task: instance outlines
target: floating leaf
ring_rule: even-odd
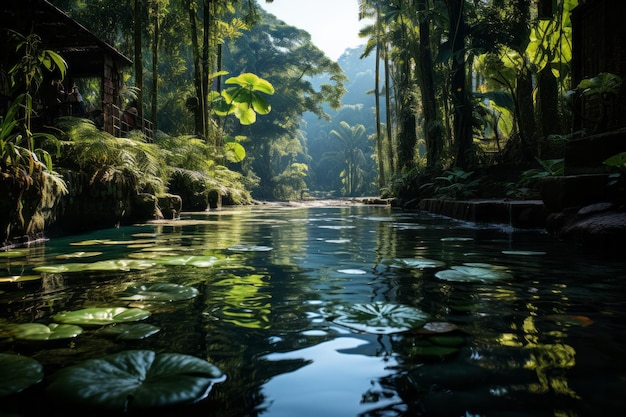
[[[67,273],[88,271],[97,272],[105,272],[120,271],[125,272],[135,270],[144,270],[152,267],[156,265],[156,263],[143,260],[131,259],[120,259],[116,260],[112,260],[100,261],[92,263],[74,263],[34,267],[33,270],[39,272],[56,274],[57,273]]]
[[[158,262],[167,265],[185,265],[197,267],[202,268],[211,267],[215,265],[219,260],[219,258],[212,256],[170,256],[168,257],[163,257],[158,259]]]
[[[459,328],[454,324],[449,322],[428,322],[423,327],[418,330],[418,333],[429,334],[435,334],[446,333],[454,331]]]
[[[0,251],[0,259],[5,258],[11,258],[24,257],[28,255],[29,254],[29,250],[25,249],[16,249],[18,250]]]
[[[0,353],[0,375],[3,375],[0,379],[0,397],[6,396],[20,392],[29,387],[41,381],[44,376],[42,364],[31,358],[15,354]]]
[[[102,407],[121,412],[195,402],[206,397],[215,383],[223,381],[225,377],[222,371],[214,365],[204,360],[188,355],[169,353],[158,353],[148,350],[132,350],[120,352],[97,359],[92,359],[60,370],[53,377],[46,391],[56,400],[69,403],[97,407]]]
[[[512,275],[506,272],[489,268],[465,266],[452,266],[451,269],[440,271],[435,274],[437,278],[448,281],[461,282],[487,282],[504,279],[508,279],[512,278]]]
[[[442,238],[439,240],[443,242],[462,241],[472,241],[475,239],[468,237],[444,237],[446,238]]]
[[[13,335],[16,339],[23,340],[35,341],[54,340],[74,338],[82,333],[83,329],[79,326],[67,324],[61,324],[53,323],[47,326],[40,323],[24,323],[13,326],[12,331]]]
[[[122,323],[120,324],[115,324],[105,327],[97,332],[98,334],[102,334],[106,336],[111,336],[121,340],[141,340],[155,334],[160,331],[159,327],[147,323],[127,324]]]
[[[393,258],[391,259],[384,259],[381,263],[388,266],[395,268],[422,269],[432,268],[436,268],[445,266],[445,262],[426,258]]]
[[[40,280],[42,279],[41,275],[15,275],[17,276],[0,277],[0,283],[16,283]]]
[[[274,248],[268,246],[246,245],[236,245],[228,247],[228,250],[236,252],[261,252],[270,251]]]
[[[506,255],[513,255],[532,256],[545,255],[546,253],[547,252],[538,251],[534,251],[514,250],[503,250],[502,253]]]
[[[367,304],[356,304],[348,306],[336,306],[330,313],[333,322],[346,327],[363,332],[379,334],[389,334],[403,332],[420,327],[426,323],[430,316],[426,313],[418,309],[404,305],[376,302]]]
[[[55,257],[58,259],[66,259],[83,258],[97,256],[102,254],[102,252],[74,252],[67,254],[62,254]]]
[[[93,240],[86,240],[77,242],[73,242],[69,245],[76,246],[89,246],[105,244],[105,243],[110,240],[107,239],[103,240],[95,239],[91,239]]]
[[[132,308],[117,307],[113,308],[90,308],[67,312],[59,313],[53,316],[54,321],[68,324],[85,325],[105,325],[114,323],[133,322],[145,319],[152,314],[148,311],[137,308]]]
[[[120,299],[130,301],[147,301],[170,302],[185,300],[193,298],[197,296],[199,292],[196,288],[172,283],[151,283],[133,287],[129,287],[123,292],[118,295]]]

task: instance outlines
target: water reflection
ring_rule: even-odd
[[[499,416],[504,415],[573,416],[618,415],[625,408],[626,342],[626,306],[623,295],[624,265],[591,258],[580,249],[539,232],[523,231],[508,233],[496,228],[474,228],[462,223],[419,213],[396,212],[388,207],[344,206],[333,207],[259,207],[191,214],[179,219],[58,239],[28,249],[24,256],[0,258],[0,276],[31,273],[35,265],[90,261],[83,258],[57,259],[59,255],[101,251],[93,260],[122,259],[160,259],[166,256],[214,258],[220,262],[161,264],[141,272],[116,271],[108,273],[44,274],[43,280],[0,288],[0,336],[6,323],[49,322],[52,315],[65,310],[123,304],[115,295],[129,286],[150,282],[169,282],[197,287],[200,297],[179,303],[143,303],[153,314],[148,321],[162,329],[156,335],[137,343],[106,340],[90,332],[63,346],[25,346],[0,337],[0,351],[34,355],[51,369],[132,347],[184,353],[206,358],[224,370],[229,378],[215,388],[208,399],[184,409],[179,415],[211,417],[268,416]],[[429,313],[433,320],[427,328],[394,335],[367,335],[339,326],[322,313],[326,306],[376,302],[403,304]],[[445,265],[484,264],[510,274],[510,279],[491,282],[453,282],[437,279],[436,272],[442,268],[418,268],[410,262],[403,267],[389,267],[383,260],[420,258],[443,261]],[[25,417],[35,417],[28,410],[20,413]]]

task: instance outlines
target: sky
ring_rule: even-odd
[[[353,48],[363,44],[367,41],[358,37],[358,32],[366,23],[358,20],[358,0],[275,0],[271,3],[267,3],[263,0],[257,0],[261,7],[278,18],[288,24],[305,30],[311,34],[312,42],[320,49],[325,52],[327,56],[333,60],[337,60],[346,48]]]

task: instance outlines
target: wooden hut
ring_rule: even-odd
[[[124,130],[121,108],[121,92],[123,88],[123,72],[133,64],[130,59],[110,45],[99,38],[64,12],[46,0],[3,0],[0,10],[2,14],[2,36],[8,36],[6,29],[13,30],[23,35],[36,34],[41,38],[43,48],[52,50],[60,54],[68,64],[68,68],[64,83],[66,88],[70,88],[75,81],[84,78],[100,78],[100,103],[93,103],[97,109],[102,112],[102,128],[108,132],[117,136]],[[152,137],[151,123],[145,121],[137,126],[143,126],[148,138]],[[11,55],[13,51],[1,49],[7,47],[7,42],[0,42],[0,52],[5,56]]]

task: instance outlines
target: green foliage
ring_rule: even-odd
[[[507,184],[507,196],[514,198],[520,198],[525,199],[538,197],[539,193],[538,188],[539,182],[546,177],[559,176],[564,175],[565,166],[565,162],[564,158],[560,158],[547,160],[542,160],[538,158],[534,158],[541,168],[535,168],[524,171],[517,182]]]
[[[224,82],[233,86],[225,89],[219,94],[214,92],[213,96],[214,112],[219,116],[224,116],[232,114],[239,120],[242,125],[249,125],[255,123],[257,114],[264,115],[268,114],[271,110],[270,104],[260,93],[271,95],[274,94],[274,88],[271,83],[251,73],[244,73],[236,77],[229,78]]]
[[[304,190],[308,189],[307,183],[306,183],[308,167],[306,164],[298,163],[292,163],[288,169],[284,171],[273,179],[274,187],[274,194],[276,198],[283,200],[298,199]]]
[[[137,135],[127,138],[117,138],[106,132],[99,130],[90,120],[79,118],[66,117],[57,120],[57,127],[64,132],[67,140],[63,144],[63,153],[62,160],[67,167],[74,167],[90,175],[92,182],[105,179],[132,184],[138,192],[163,193],[165,189],[165,184],[169,171],[166,160],[167,151],[154,143],[146,143],[141,135]]]
[[[445,199],[455,199],[475,197],[477,193],[480,183],[480,179],[474,178],[474,171],[469,172],[457,167],[444,172],[442,176],[435,177],[434,181],[423,184],[419,189],[427,195],[431,195],[436,198]]]
[[[130,412],[177,404],[191,403],[206,397],[214,384],[224,379],[224,373],[214,365],[204,360],[192,356],[172,353],[158,353],[147,350],[131,350],[109,355],[98,359],[92,359],[63,369],[55,374],[47,389],[50,394],[56,401],[70,404],[104,408],[118,412]]]

